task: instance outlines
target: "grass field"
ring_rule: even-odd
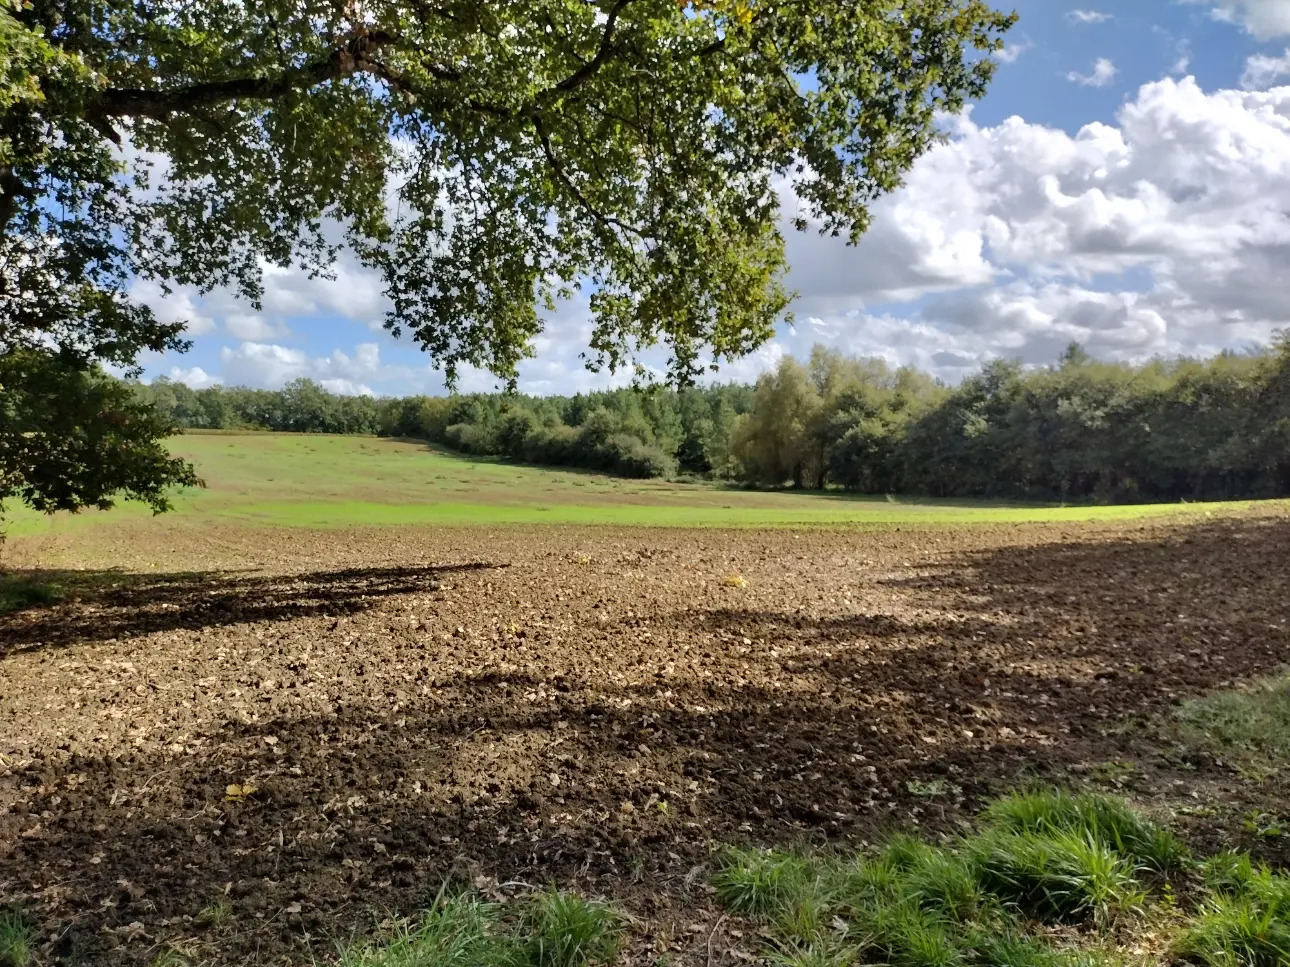
[[[1229,504],[1169,504],[1098,507],[1035,505],[981,501],[873,498],[833,493],[752,492],[709,485],[627,480],[594,473],[513,465],[458,455],[419,443],[371,438],[284,434],[193,434],[174,439],[173,450],[193,461],[208,487],[176,494],[176,515],[184,521],[341,528],[359,525],[455,524],[609,524],[625,526],[692,526],[747,527],[809,525],[895,526],[909,524],[1004,523],[1134,519],[1165,514],[1222,514],[1250,506],[1248,501]],[[99,523],[149,516],[144,508],[123,504],[107,514],[88,513],[47,518],[19,508],[9,508],[9,536],[76,532]]]

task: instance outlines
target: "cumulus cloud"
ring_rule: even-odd
[[[817,340],[854,352],[883,354],[894,362],[918,362],[951,379],[989,356],[1016,356],[1028,362],[1050,361],[1074,338],[1105,357],[1139,360],[1156,354],[1203,353],[1267,340],[1273,329],[1290,323],[1290,293],[1282,280],[1290,251],[1290,87],[1261,92],[1203,91],[1191,77],[1145,84],[1122,108],[1114,125],[1093,123],[1072,134],[1014,117],[989,128],[960,117],[949,140],[921,159],[904,188],[875,206],[873,230],[852,250],[821,240],[789,240],[795,268],[789,282],[804,294],[798,314],[814,320],[780,336],[788,350],[801,353]]]
[[[288,336],[290,332],[284,323],[272,320],[259,314],[233,312],[225,316],[224,325],[228,333],[236,339],[250,341],[260,341]]]
[[[173,381],[185,384],[194,389],[203,389],[224,383],[221,377],[209,374],[199,366],[188,368],[172,367],[167,375]]]
[[[1088,9],[1072,9],[1066,13],[1065,17],[1068,22],[1076,24],[1099,24],[1113,20],[1114,16],[1109,13]]]
[[[212,317],[198,308],[191,292],[182,289],[166,293],[154,280],[135,280],[129,292],[130,299],[149,307],[160,322],[167,324],[185,322],[185,331],[190,337],[212,332],[217,325]]]
[[[1240,25],[1248,32],[1260,40],[1267,40],[1282,36],[1290,35],[1290,4],[1283,0],[1186,0],[1194,4],[1202,4],[1210,8],[1211,16],[1216,20]]]
[[[970,112],[947,122],[949,138],[920,159],[901,189],[874,204],[872,228],[855,248],[813,233],[789,233],[790,287],[798,291],[796,327],[783,326],[775,341],[717,375],[717,379],[748,379],[774,366],[785,353],[805,354],[815,341],[900,364],[913,363],[954,381],[992,357],[1015,357],[1031,363],[1052,362],[1071,339],[1108,358],[1141,360],[1159,354],[1203,354],[1267,341],[1274,329],[1290,326],[1290,291],[1283,278],[1290,261],[1290,88],[1206,91],[1194,79],[1172,77],[1141,86],[1121,107],[1112,123],[1092,123],[1073,133],[1014,117],[992,125],[977,124]],[[383,364],[376,344],[314,357],[273,338],[247,340],[222,352],[220,374],[226,382],[275,387],[301,375],[347,388],[402,392],[424,391],[433,375]],[[629,382],[632,374],[593,375],[580,364],[592,328],[585,294],[559,307],[536,345],[538,357],[521,365],[520,389],[540,393],[564,393]],[[285,273],[275,277],[275,319],[308,305],[337,309],[335,290]],[[461,389],[496,389],[494,377],[466,369]],[[661,367],[661,353],[653,352],[643,362]]]
[[[1098,58],[1093,65],[1093,70],[1088,74],[1082,74],[1077,71],[1069,71],[1066,76],[1068,81],[1084,86],[1097,87],[1103,87],[1109,85],[1118,74],[1118,70],[1109,58]]]
[[[236,347],[223,347],[220,356],[224,379],[231,384],[273,389],[299,378],[313,379],[331,391],[348,395],[374,395],[374,390],[364,381],[376,381],[406,375],[399,367],[382,367],[379,346],[374,343],[359,344],[352,355],[336,349],[329,356],[314,357],[301,350],[275,344],[247,341]]]
[[[1263,54],[1256,54],[1247,59],[1241,79],[1241,87],[1247,90],[1259,90],[1270,87],[1283,78],[1290,78],[1290,48],[1287,48],[1283,56],[1279,57]]]

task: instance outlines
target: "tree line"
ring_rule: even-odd
[[[1095,361],[1073,344],[1053,367],[1027,368],[1013,361],[994,361],[956,386],[947,386],[921,371],[816,347],[805,362],[789,357],[752,385],[632,389],[543,397],[499,393],[384,399],[332,395],[310,380],[298,380],[279,391],[219,387],[197,390],[163,379],[134,389],[179,428],[361,433],[417,438],[467,453],[531,463],[596,469],[632,477],[695,476],[766,487],[839,488],[860,493],[1117,502],[1188,499],[1232,499],[1290,495],[1290,336],[1280,335],[1267,350],[1196,359],[1155,360],[1139,365]]]

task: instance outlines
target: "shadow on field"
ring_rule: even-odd
[[[357,693],[329,713],[210,723],[199,755],[189,750],[92,757],[52,754],[11,767],[0,780],[0,894],[40,912],[52,955],[95,962],[148,962],[161,938],[184,937],[221,962],[261,963],[291,947],[373,922],[375,908],[414,909],[446,878],[575,882],[596,891],[636,898],[639,914],[666,916],[667,897],[700,897],[712,841],[858,838],[912,819],[948,828],[988,791],[1028,770],[1040,774],[1149,752],[1140,736],[1111,727],[1125,717],[1148,715],[1232,679],[1263,673],[1290,659],[1290,522],[1240,521],[1159,532],[1149,539],[1011,546],[953,554],[912,578],[875,577],[873,588],[899,594],[899,613],[862,613],[813,616],[788,597],[779,608],[676,611],[651,618],[648,643],[628,621],[611,628],[632,656],[635,681],[614,673],[616,657],[588,653],[554,676],[549,656],[536,647],[507,670],[478,674],[468,667],[408,695]],[[421,590],[441,569],[393,569],[306,576],[292,592],[262,578],[200,586],[216,608],[259,618],[194,617],[185,627],[337,611],[336,603]],[[190,600],[165,585],[116,605],[150,613],[132,628],[146,630],[153,605]],[[186,920],[217,901],[230,905],[229,924]],[[257,787],[246,801],[227,801],[230,782]],[[707,665],[688,665],[682,654],[703,654]]]
[[[456,573],[508,567],[504,564],[468,563],[444,566],[357,568],[286,575],[239,576],[236,571],[159,574],[28,569],[4,572],[4,586],[16,589],[13,597],[23,603],[0,615],[0,657],[36,647],[50,647],[134,637],[161,631],[188,630],[265,621],[284,622],[311,616],[347,616],[371,609],[390,597],[436,589],[442,577]]]

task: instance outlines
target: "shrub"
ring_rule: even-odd
[[[447,427],[444,436],[445,442],[450,446],[466,453],[480,455],[491,455],[499,452],[497,436],[488,426],[468,423],[458,423]]]

